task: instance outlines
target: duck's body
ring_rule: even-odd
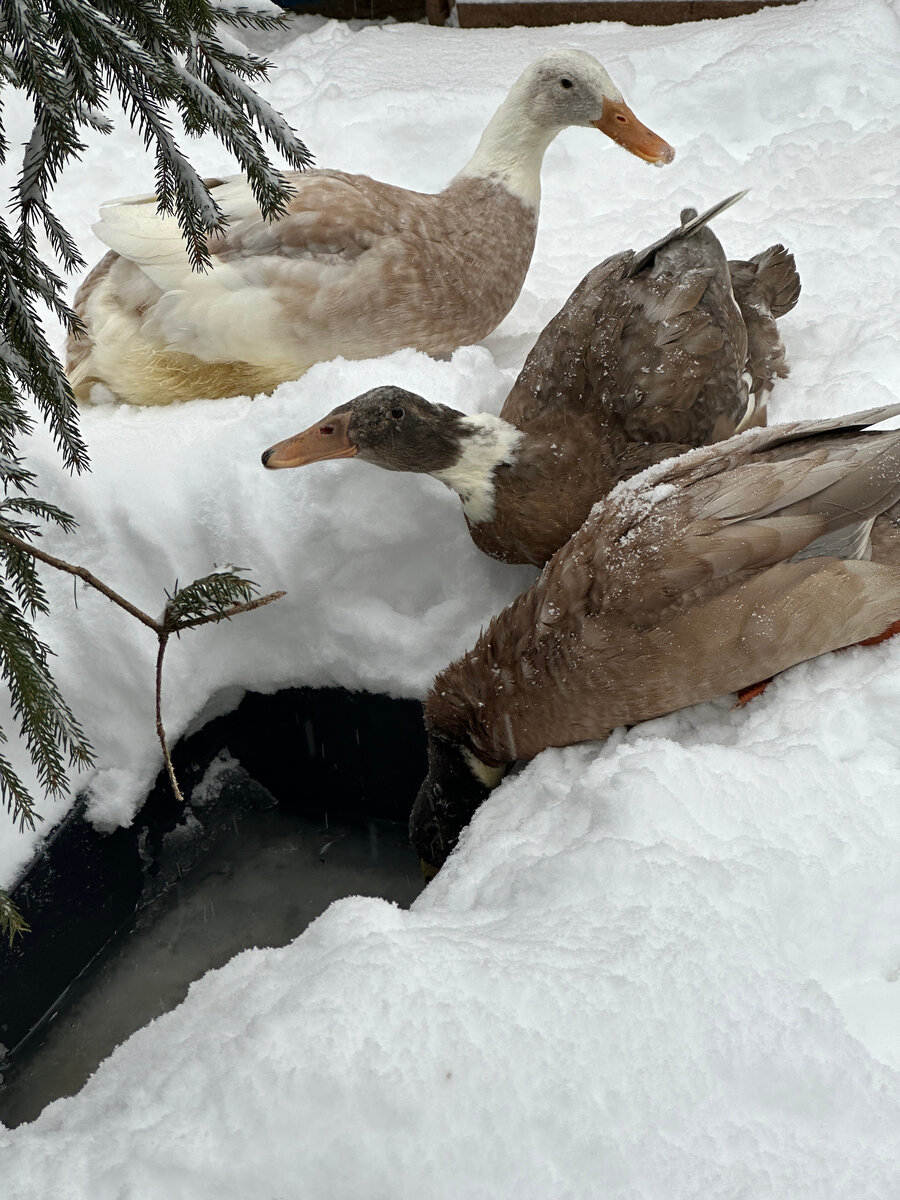
[[[268,467],[295,466],[330,457],[354,455],[387,468],[431,473],[460,494],[473,541],[485,552],[504,561],[543,564],[585,520],[593,504],[620,481],[665,458],[730,436],[740,428],[765,422],[767,396],[776,375],[785,375],[784,352],[774,319],[794,305],[800,287],[792,257],[778,245],[746,263],[729,264],[719,243],[705,223],[736,196],[699,217],[691,209],[682,214],[682,225],[645,251],[617,253],[589,273],[538,339],[497,418],[486,413],[468,417],[397,388],[378,388],[338,408],[316,425],[268,450],[262,459]]]
[[[91,332],[91,340],[70,340],[68,370],[78,399],[86,400],[97,383],[105,386],[118,398],[141,404],[265,391],[303,373],[313,362],[339,356],[363,358],[408,345],[436,354],[484,337],[503,319],[520,289],[532,257],[538,212],[489,179],[460,179],[438,196],[411,192],[362,177],[327,170],[288,174],[296,193],[286,216],[271,224],[262,220],[243,176],[212,184],[211,191],[233,222],[225,235],[208,241],[214,265],[206,274],[189,273],[177,225],[159,218],[151,201],[142,206],[158,261],[137,261],[143,251],[135,213],[122,204],[106,209],[98,233],[121,252],[109,252],[85,282],[74,307]],[[247,217],[239,216],[245,205],[254,209]],[[126,230],[115,227],[124,213]],[[428,243],[428,256],[417,252]]]
[[[425,705],[432,768],[416,802],[411,825],[415,845],[425,860],[438,867],[473,811],[512,761],[532,758],[544,748],[606,737],[618,725],[635,723],[751,685],[799,662],[881,634],[900,614],[900,431],[865,433],[866,426],[900,414],[900,404],[840,419],[755,430],[724,445],[704,448],[658,466],[618,488],[547,565],[538,582],[493,620],[473,650],[439,674]]]
[[[96,233],[112,250],[85,280],[74,303],[89,335],[69,341],[67,369],[78,400],[113,398],[143,405],[269,389],[325,358],[377,356],[408,345],[437,355],[484,337],[501,321],[517,298],[531,259],[539,210],[541,161],[552,138],[569,124],[593,124],[649,162],[668,162],[675,152],[636,120],[603,68],[587,53],[564,51],[547,54],[526,70],[490,123],[470,163],[438,195],[414,192],[363,176],[325,170],[289,174],[295,193],[284,217],[264,222],[245,177],[211,181],[210,191],[230,222],[227,232],[209,239],[213,267],[203,274],[192,271],[175,221],[158,213],[154,196],[104,205]]]

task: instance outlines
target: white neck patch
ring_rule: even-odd
[[[492,767],[480,760],[466,746],[459,746],[463,758],[473,775],[486,787],[491,790],[497,786],[505,774],[506,766]]]
[[[494,492],[493,471],[499,465],[513,462],[516,448],[523,434],[511,424],[492,414],[483,413],[464,417],[466,432],[461,455],[453,466],[433,473],[434,477],[459,494],[468,519],[474,523],[490,520],[494,513]]]

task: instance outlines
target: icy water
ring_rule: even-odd
[[[248,947],[283,945],[295,937],[334,900],[349,895],[379,896],[407,907],[423,888],[417,860],[409,845],[406,824],[360,818],[323,821],[270,808],[266,811],[241,810],[218,816],[216,834],[205,839],[201,852],[186,847],[184,863],[196,862],[185,874],[176,853],[161,895],[140,910],[129,927],[119,933],[56,1007],[55,1015],[19,1054],[0,1091],[0,1121],[12,1127],[34,1119],[54,1099],[76,1093],[103,1059],[133,1032],[183,1000],[191,982]]]

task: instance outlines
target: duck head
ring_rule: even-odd
[[[595,127],[621,146],[643,160],[661,166],[674,160],[675,150],[639,120],[631,110],[604,67],[590,53],[572,49],[562,49],[548,52],[530,65],[515,84],[510,94],[514,101],[521,98],[535,123],[557,131],[568,126]]]
[[[451,408],[430,402],[399,387],[386,386],[373,389],[337,407],[309,428],[267,449],[262,456],[263,465],[270,469],[294,467],[335,458],[356,457],[388,470],[429,473],[449,467],[459,456],[460,441],[463,437],[464,415]]]
[[[492,179],[537,210],[540,196],[540,168],[544,153],[554,138],[568,126],[595,127],[643,161],[661,166],[673,160],[676,151],[635,116],[603,66],[585,51],[566,49],[549,52],[529,65],[512,87],[509,94],[486,127],[474,155],[456,179],[476,178]]]
[[[428,774],[420,789],[412,809],[410,820],[410,839],[419,856],[426,879],[436,874],[456,844],[463,828],[468,824],[476,810],[500,781],[507,768],[490,766],[479,759],[469,750],[429,730],[428,739]]]
[[[467,415],[395,386],[377,387],[336,408],[307,429],[265,450],[261,463],[270,469],[295,467],[330,459],[355,457],[388,470],[431,474],[460,494],[470,521],[487,520],[493,513],[493,472],[499,465],[511,462],[522,435],[516,428],[492,414]]]

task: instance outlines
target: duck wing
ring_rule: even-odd
[[[273,222],[264,220],[245,176],[208,181],[209,190],[229,222],[228,229],[210,236],[208,243],[214,268],[225,263],[240,264],[252,274],[266,258],[320,260],[331,265],[336,258],[349,262],[371,248],[377,238],[396,231],[395,204],[385,204],[386,194],[397,190],[372,180],[335,171],[321,170],[286,174],[295,191],[284,215]],[[190,272],[190,262],[175,218],[157,211],[155,195],[125,199],[104,205],[94,231],[109,248],[138,266],[162,290],[208,279],[211,273]]]
[[[865,433],[866,428],[900,414],[900,403],[840,418],[756,430],[714,447],[704,447],[659,465],[618,486],[607,500],[597,505],[585,525],[547,567],[546,597],[539,619],[545,624],[564,622],[572,631],[593,615],[622,620],[642,629],[659,624],[685,608],[702,603],[775,564],[818,558],[868,559],[873,521],[900,500],[900,432]]]
[[[471,651],[439,674],[425,706],[429,726],[470,747],[487,764],[533,757],[544,748],[605,736],[616,725],[632,723],[743,687],[805,659],[880,633],[896,618],[900,583],[898,567],[866,561],[871,523],[900,501],[900,431],[866,435],[865,427],[900,414],[900,404],[846,418],[751,431],[721,446],[705,447],[655,467],[618,487],[547,565],[537,582],[495,618]]]
[[[585,410],[597,405],[606,379],[608,362],[616,350],[616,312],[621,305],[615,287],[625,278],[633,256],[633,251],[623,251],[606,259],[591,270],[576,287],[560,310],[540,334],[501,409],[500,417],[521,429],[546,412],[567,408]]]
[[[231,224],[223,233],[209,237],[212,266],[207,272],[193,272],[175,219],[158,213],[154,197],[143,197],[104,206],[94,232],[118,255],[136,268],[128,282],[129,300],[143,315],[142,332],[153,341],[209,362],[227,361],[270,362],[300,354],[299,343],[317,330],[327,337],[338,290],[353,291],[353,280],[384,270],[387,259],[395,273],[402,258],[403,217],[396,188],[361,177],[324,170],[289,174],[295,193],[284,216],[273,222],[264,221],[244,176],[212,182],[211,191]],[[429,197],[403,192],[405,210],[414,210]]]

